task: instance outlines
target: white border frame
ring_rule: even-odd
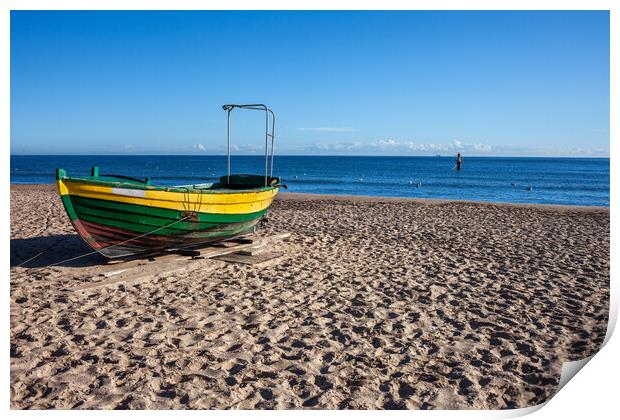
[[[204,9],[221,10],[242,9],[289,10],[340,10],[345,9],[376,10],[610,10],[610,162],[611,269],[611,297],[610,320],[606,346],[591,360],[575,380],[571,381],[540,410],[533,414],[532,418],[582,418],[589,416],[605,418],[607,414],[615,411],[616,386],[620,371],[618,358],[620,348],[617,337],[610,336],[617,319],[618,306],[617,291],[617,267],[612,253],[619,248],[616,230],[618,186],[618,121],[620,98],[617,80],[618,66],[620,7],[612,0],[568,1],[536,0],[504,1],[475,0],[471,1],[446,0],[428,1],[370,1],[366,0],[337,2],[324,0],[300,1],[293,5],[289,2],[280,0],[237,0],[233,2],[204,2],[188,0],[165,1],[159,0],[148,1],[130,0],[89,1],[63,0],[55,1],[33,0],[7,0],[0,3],[0,55],[2,62],[0,66],[0,130],[4,152],[0,154],[1,175],[6,191],[7,203],[10,197],[9,167],[10,163],[10,10],[140,10],[200,10]],[[466,411],[402,412],[350,411],[344,412],[322,411],[320,416],[335,417],[341,415],[359,417],[392,416],[409,418],[415,416],[446,418],[498,418],[519,416],[537,410],[539,406],[525,409],[502,411]],[[36,412],[10,411],[9,326],[9,305],[2,314],[2,334],[6,358],[0,369],[6,386],[2,387],[6,409],[11,416],[29,417],[50,416],[54,418],[81,416],[86,413],[79,411],[42,411]],[[207,413],[174,411],[122,412],[100,411],[88,413],[89,416],[128,416],[144,418],[173,415],[182,416],[244,417],[289,416],[288,411],[272,412],[253,411],[239,412],[211,411]],[[2,283],[2,294],[6,302],[9,297],[9,269],[10,225],[6,223],[10,216],[9,206],[2,206],[4,221],[1,233],[5,239],[2,243],[3,266],[5,279]],[[295,411],[294,416],[309,417],[318,414],[310,411]]]

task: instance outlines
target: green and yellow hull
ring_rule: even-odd
[[[62,169],[57,170],[57,186],[67,213],[76,231],[92,248],[108,258],[124,257],[137,254],[159,252],[168,249],[188,248],[235,237],[252,231],[268,210],[279,189],[279,179],[270,179],[270,186],[248,186],[240,188],[230,188],[221,184],[187,187],[152,187],[148,181],[142,182],[113,176],[99,177],[95,167],[91,177],[80,178],[68,177]]]

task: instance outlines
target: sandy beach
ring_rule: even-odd
[[[609,208],[568,207],[279,194],[263,233],[290,232],[291,237],[274,243],[272,249],[283,256],[259,265],[243,265],[208,259],[195,261],[187,269],[168,274],[154,272],[150,280],[121,282],[80,292],[73,291],[98,275],[115,269],[96,254],[49,268],[44,266],[90,251],[73,230],[54,186],[42,185],[11,186],[11,276],[10,333],[11,409],[114,409],[224,409],[303,408],[326,409],[452,409],[465,408],[496,409],[525,407],[544,402],[555,392],[563,362],[591,356],[603,343],[608,319],[610,219]],[[181,258],[173,264],[189,264]]]

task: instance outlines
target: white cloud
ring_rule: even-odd
[[[351,143],[316,143],[305,148],[309,152],[315,151],[328,152],[357,152],[363,148],[363,144],[360,142],[355,142]]]
[[[474,143],[472,146],[474,150],[484,152],[486,153],[491,152],[492,148],[491,145],[479,143]]]
[[[391,139],[387,139],[389,140],[380,140],[378,141],[378,145],[381,147],[387,147],[398,146],[399,144],[399,143]]]
[[[253,144],[242,144],[238,146],[234,145],[233,146],[235,151],[245,153],[253,154],[257,154],[264,153],[264,144],[257,144],[251,143]]]
[[[391,139],[382,139],[372,142],[362,142],[316,143],[303,149],[307,153],[317,152],[322,153],[339,153],[374,154],[429,154],[452,153],[458,151],[466,153],[487,154],[493,150],[492,146],[484,143],[466,143],[456,139],[449,143],[420,143],[413,141],[402,141]]]

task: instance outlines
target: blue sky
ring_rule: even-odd
[[[285,154],[421,155],[463,152],[470,155],[609,156],[609,13],[596,11],[508,12],[181,12],[129,12],[11,11],[11,154],[79,153],[83,154],[213,154],[226,152],[226,113],[220,108],[223,103],[266,103],[277,113],[277,153]],[[252,112],[234,114],[233,141],[237,153],[259,153],[263,143],[261,115]]]

